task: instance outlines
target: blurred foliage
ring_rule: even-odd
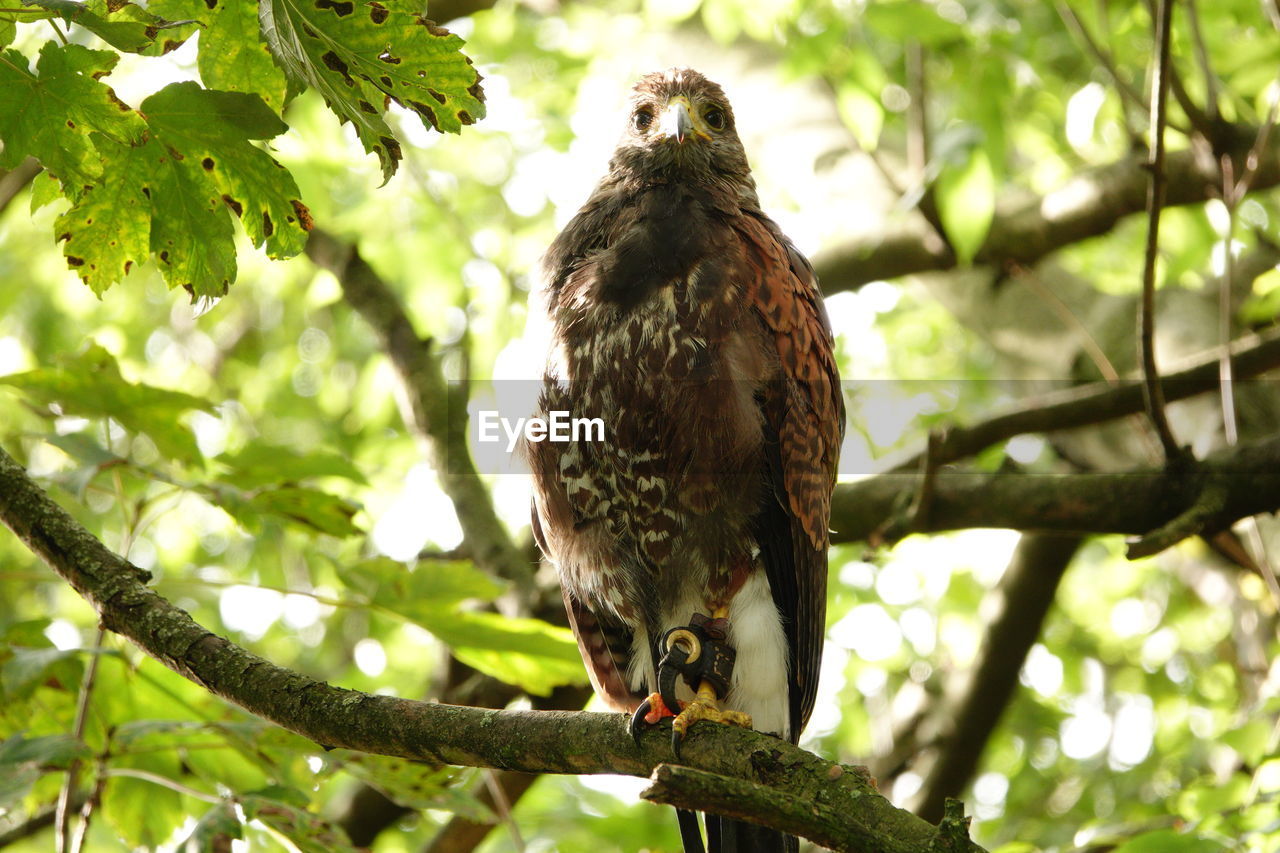
[[[538,256],[605,167],[627,86],[639,73],[674,64],[698,64],[730,92],[766,207],[808,253],[918,221],[917,204],[927,196],[959,257],[971,257],[996,216],[1145,146],[1150,14],[1143,0],[1053,4],[1030,0],[628,0],[537,9],[507,0],[450,24],[483,74],[489,115],[460,137],[426,133],[429,106],[442,130],[481,116],[454,39],[432,33],[399,4],[331,4],[263,3],[264,25],[238,3],[160,0],[140,5],[45,2],[0,11],[0,168],[34,153],[59,180],[41,174],[0,216],[0,439],[91,531],[156,577],[156,588],[200,621],[278,663],[347,687],[417,697],[439,696],[449,675],[445,654],[536,695],[585,677],[561,627],[496,615],[508,588],[453,552],[462,539],[453,511],[396,406],[394,373],[333,279],[304,260],[268,261],[298,253],[304,234],[284,228],[298,198],[318,225],[350,241],[399,292],[420,334],[433,338],[450,379],[528,378],[538,370],[526,303]],[[1075,849],[1280,851],[1276,608],[1263,583],[1191,541],[1153,560],[1126,562],[1118,539],[1096,539],[1077,556],[966,797],[979,841],[1005,853]],[[453,814],[494,819],[474,797],[484,773],[329,751],[251,719],[107,634],[99,644],[93,611],[9,536],[0,540],[0,833],[51,806],[74,765],[77,791],[99,794],[85,849],[222,849],[238,838],[255,850],[338,850],[353,788],[365,782],[417,812],[378,835],[376,852],[419,850]],[[1084,334],[1122,371],[1132,364],[1133,306],[1145,229],[1135,217],[1104,237],[1070,246],[1025,276],[970,269],[872,284],[828,299],[851,406],[845,470],[862,474],[947,423],[972,422],[1045,386],[1099,376]],[[882,553],[846,545],[832,551],[828,655],[806,747],[844,762],[880,762],[917,733],[903,728],[973,667],[1014,533],[975,531],[907,540]],[[1160,262],[1162,347],[1171,359],[1216,344],[1218,289],[1226,251],[1243,259],[1276,240],[1276,194],[1257,191],[1231,212],[1219,201],[1165,212]],[[1280,41],[1258,0],[1196,3],[1199,37],[1179,3],[1173,60],[1191,99],[1244,126],[1264,123],[1275,93]],[[676,850],[679,841],[670,812],[637,801],[631,780],[544,778],[513,809],[524,850]],[[975,461],[992,470],[1010,457],[1042,474],[1097,460],[1097,447],[1056,437],[1012,441]],[[430,94],[387,104],[367,69],[386,49],[435,80],[450,109]],[[1234,328],[1264,328],[1280,317],[1280,277],[1236,282]],[[880,779],[888,796],[909,803],[932,745],[925,730],[914,750]],[[527,488],[518,476],[491,478],[496,509],[518,537],[527,537]],[[923,59],[929,144],[925,163],[913,159],[911,52]],[[1190,414],[1179,437],[1201,449],[1223,442],[1213,407]],[[318,20],[345,41],[338,64],[317,53]],[[1131,467],[1147,463],[1139,441],[1099,440]],[[1187,149],[1192,119],[1174,103],[1169,146]],[[517,850],[510,828],[498,826],[482,849]],[[195,310],[167,289],[181,282],[208,297]],[[49,236],[69,234],[63,253],[91,261],[70,271]],[[77,705],[91,667],[96,670],[77,739]],[[50,829],[10,847],[50,850]],[[186,158],[161,165],[152,149],[163,143]],[[1277,427],[1266,419],[1241,424],[1244,435]],[[1100,54],[1062,16],[1075,15]]]

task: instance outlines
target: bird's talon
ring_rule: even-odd
[[[646,698],[634,711],[628,723],[628,730],[633,741],[638,745],[639,743],[641,732],[640,724],[642,720],[646,720],[649,712],[651,703],[650,699]]]
[[[638,744],[642,731],[641,723],[653,725],[668,717],[674,717],[676,713],[667,707],[660,694],[654,693],[644,699],[632,714],[628,726],[632,739]]]

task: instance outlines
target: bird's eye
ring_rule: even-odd
[[[641,107],[634,113],[632,121],[634,126],[638,131],[642,132],[647,130],[653,122],[654,114],[650,108],[646,107]]]
[[[714,107],[709,109],[704,113],[703,118],[707,125],[714,130],[719,131],[723,130],[726,125],[726,117],[724,111],[719,108]]]

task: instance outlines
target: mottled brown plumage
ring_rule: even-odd
[[[796,740],[813,709],[822,649],[830,498],[843,426],[843,410],[829,327],[810,265],[761,209],[729,104],[720,87],[688,68],[643,77],[632,94],[630,122],[605,176],[584,206],[552,244],[544,260],[545,294],[555,336],[540,408],[605,419],[604,442],[534,443],[528,447],[535,481],[534,533],[561,573],[567,609],[594,684],[612,706],[630,711],[655,687],[654,647],[668,627],[688,624],[691,615],[728,607],[729,640],[739,657],[725,706],[751,712],[757,728]]]

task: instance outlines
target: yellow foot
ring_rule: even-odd
[[[751,716],[745,712],[721,709],[713,697],[700,694],[684,705],[683,709],[673,718],[672,747],[678,757],[681,743],[691,725],[696,722],[706,720],[746,728],[752,728]]]

